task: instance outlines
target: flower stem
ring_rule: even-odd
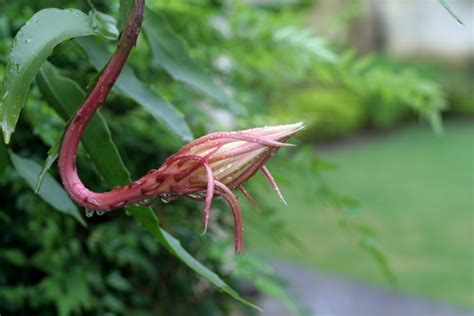
[[[135,0],[132,8],[130,11],[126,24],[119,41],[116,50],[94,88],[81,107],[76,113],[69,126],[64,136],[59,157],[59,170],[63,184],[69,194],[76,202],[85,207],[96,210],[109,210],[113,208],[120,207],[130,203],[139,201],[142,197],[138,183],[115,189],[111,191],[103,193],[99,193],[93,192],[86,188],[78,176],[76,164],[77,160],[77,151],[82,134],[93,116],[106,99],[123,68],[131,51],[135,45],[140,31],[143,17],[144,7],[144,0]]]

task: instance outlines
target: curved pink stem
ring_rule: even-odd
[[[113,208],[118,208],[127,204],[139,202],[144,199],[143,186],[149,182],[139,180],[127,186],[117,188],[111,191],[103,193],[99,193],[93,192],[84,186],[78,175],[76,166],[77,156],[77,151],[80,139],[87,125],[95,113],[105,100],[121,72],[127,60],[131,50],[135,46],[138,35],[140,31],[144,7],[144,0],[135,0],[134,5],[130,13],[124,30],[121,36],[116,50],[94,88],[72,120],[64,136],[59,156],[59,170],[63,184],[73,199],[82,206],[96,210],[102,210],[107,211]]]

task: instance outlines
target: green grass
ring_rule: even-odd
[[[382,246],[392,269],[398,280],[397,286],[400,291],[459,305],[474,307],[474,124],[470,122],[447,122],[444,136],[436,137],[429,128],[421,126],[411,126],[365,142],[321,152],[320,156],[337,164],[339,168],[335,171],[325,172],[323,177],[334,190],[356,198],[361,203],[355,216],[357,220],[370,224],[377,232],[377,239]],[[248,243],[251,251],[258,251],[277,258],[298,262],[317,269],[384,286],[389,286],[380,268],[371,257],[357,246],[359,240],[340,228],[341,213],[324,206],[309,188],[318,186],[319,178],[313,177],[314,183],[310,183],[307,176],[288,179],[276,176],[288,200],[289,208],[279,207],[277,216],[285,222],[289,230],[303,242],[303,248],[296,247],[288,243],[274,242],[275,236],[256,231],[249,225]],[[261,179],[257,179],[251,188],[260,198],[266,193],[271,194]],[[289,162],[278,162],[269,167],[282,168]]]

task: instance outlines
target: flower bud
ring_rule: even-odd
[[[279,189],[268,170],[264,165],[276,152],[279,148],[294,145],[283,143],[290,137],[303,128],[302,122],[288,125],[272,126],[233,132],[216,132],[197,139],[181,148],[177,153],[168,158],[160,168],[150,173],[148,177],[153,178],[155,183],[160,184],[150,193],[154,196],[160,195],[166,200],[172,200],[182,196],[187,196],[193,199],[205,200],[204,219],[205,232],[207,228],[213,196],[222,196],[231,207],[234,215],[235,229],[235,246],[237,252],[243,251],[243,228],[239,205],[237,199],[231,190],[238,189],[252,202],[254,201],[241,185],[245,182],[259,170],[266,176],[277,193],[284,202]]]

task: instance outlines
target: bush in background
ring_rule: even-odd
[[[365,114],[365,109],[360,97],[352,92],[342,88],[309,87],[294,91],[287,100],[283,101],[284,106],[275,107],[273,115],[278,118],[282,123],[288,120],[295,121],[303,121],[307,124],[307,128],[303,131],[299,137],[305,141],[314,141],[331,139],[341,137],[353,133],[364,126]]]

